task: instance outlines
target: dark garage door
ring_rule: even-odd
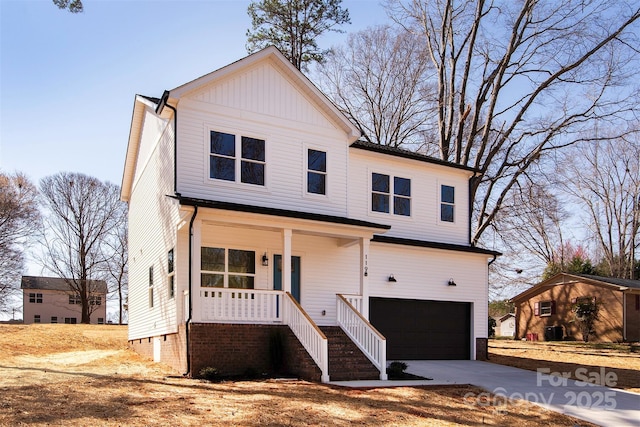
[[[370,302],[370,322],[387,338],[387,360],[456,360],[469,359],[470,351],[470,303],[381,298],[371,297]]]

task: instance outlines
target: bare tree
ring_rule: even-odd
[[[53,0],[53,3],[60,9],[67,10],[72,13],[80,13],[84,11],[83,7],[82,0]]]
[[[104,256],[107,261],[106,265],[107,273],[107,281],[111,290],[118,302],[118,323],[121,324],[126,321],[126,304],[128,292],[128,245],[127,222],[127,203],[121,203],[120,208],[116,214],[116,224],[109,236],[105,241],[103,248],[105,251]]]
[[[566,192],[574,197],[575,203],[583,207],[587,217],[583,219],[590,232],[590,236],[596,243],[596,250],[600,253],[606,267],[604,274],[622,278],[634,278],[636,250],[640,241],[639,235],[640,225],[638,220],[640,205],[640,141],[636,134],[635,138],[621,138],[611,141],[596,141],[578,146],[567,152],[558,173],[563,176],[563,187]]]
[[[350,35],[345,47],[336,47],[325,57],[325,62],[318,67],[319,83],[324,91],[360,130],[364,139],[370,142],[394,147],[411,145],[415,151],[424,150],[424,145],[432,141],[434,112],[432,100],[435,96],[434,87],[430,83],[429,74],[432,70],[426,50],[420,48],[420,40],[410,33],[395,30],[388,26],[378,26]]]
[[[0,313],[9,311],[9,300],[16,292],[19,287],[21,274],[24,267],[24,258],[23,253],[30,237],[38,227],[40,222],[40,214],[38,206],[38,194],[35,186],[23,173],[8,174],[0,173]]]
[[[474,228],[470,241],[475,245],[494,220],[511,190],[530,167],[551,151],[579,142],[599,122],[615,123],[620,137],[628,132],[627,120],[632,119],[637,103],[637,92],[625,86],[636,73],[639,58],[637,22],[640,17],[640,9],[636,1],[574,0],[473,1],[455,0],[388,0],[388,7],[395,22],[412,33],[421,35],[436,73],[437,145],[442,159],[476,168],[478,172],[471,181],[470,189],[474,207]]]
[[[341,7],[342,0],[257,0],[251,2],[248,8],[248,13],[252,21],[252,30],[247,30],[247,51],[251,53],[270,45],[276,46],[292,63],[298,69],[305,69],[307,63],[314,62],[322,62],[324,56],[328,51],[318,48],[317,39],[326,32],[343,32],[335,26],[350,23],[349,12]]]
[[[41,179],[40,189],[47,211],[42,238],[44,253],[41,260],[45,268],[58,276],[67,280],[70,290],[80,298],[82,309],[81,323],[90,323],[91,312],[97,307],[91,304],[91,294],[97,290],[93,288],[96,279],[103,279],[108,260],[105,248],[106,241],[117,225],[121,208],[118,186],[110,183],[103,183],[97,179],[80,173],[63,172]]]

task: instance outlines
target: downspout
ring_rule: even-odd
[[[177,192],[177,135],[178,131],[177,126],[177,112],[176,108],[167,103],[170,93],[168,90],[165,90],[156,108],[156,114],[161,114],[163,109],[165,106],[169,108],[173,111],[174,131],[174,142],[173,146],[174,150],[174,175],[173,184],[174,194],[179,195],[181,194]]]
[[[198,212],[198,205],[194,206],[194,211],[189,223],[189,253],[188,260],[189,264],[188,273],[188,293],[189,297],[188,306],[188,317],[185,323],[186,358],[187,364],[187,369],[183,376],[188,376],[191,372],[189,337],[189,328],[192,318],[192,277],[193,273],[192,262],[192,252],[193,230],[193,224]]]

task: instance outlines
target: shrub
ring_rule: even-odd
[[[391,362],[387,368],[386,372],[388,376],[390,379],[394,379],[401,378],[403,375],[408,366],[406,363],[402,362],[394,361],[395,362]]]
[[[220,381],[221,378],[220,373],[218,369],[213,367],[206,367],[201,369],[199,373],[199,377],[209,381],[214,382]]]

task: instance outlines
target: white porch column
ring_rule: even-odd
[[[291,293],[291,265],[292,233],[292,229],[283,229],[282,233],[283,239],[282,269],[282,277],[283,291]]]
[[[369,268],[368,261],[369,257],[370,241],[368,238],[360,238],[360,294],[362,298],[362,309],[361,313],[365,319],[369,320],[369,285],[368,274]]]
[[[196,218],[193,224],[193,233],[191,241],[192,258],[191,262],[192,278],[191,287],[192,316],[192,322],[197,322],[201,321],[201,301],[200,296],[201,274],[201,251],[202,239],[201,235],[202,229],[202,221]]]

